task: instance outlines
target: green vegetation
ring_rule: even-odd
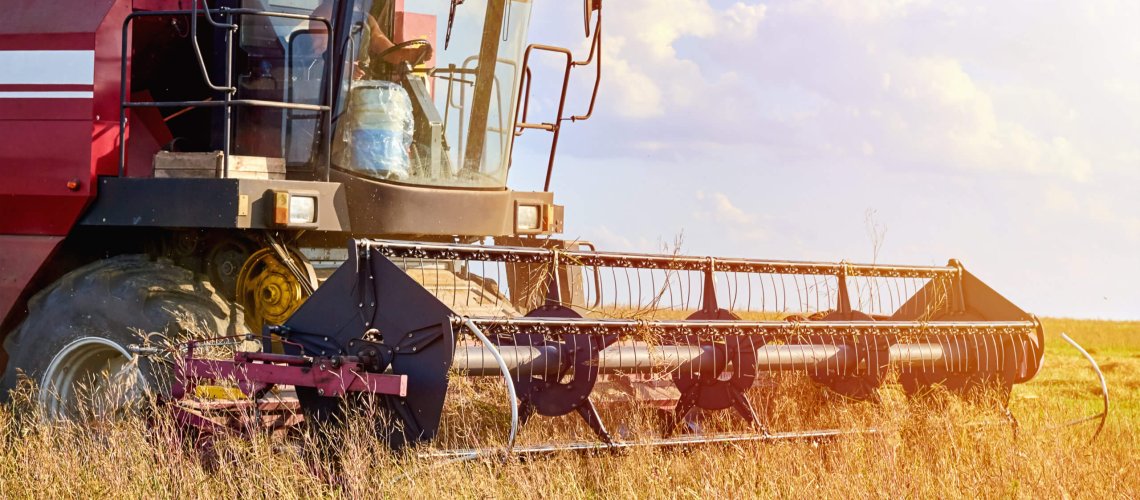
[[[333,466],[312,439],[283,440],[266,435],[219,441],[208,464],[159,417],[155,426],[138,417],[81,424],[43,424],[30,413],[9,407],[0,409],[0,497],[340,497],[363,498],[388,497],[713,497],[728,493],[741,496],[842,497],[1133,497],[1140,491],[1140,437],[1135,433],[1140,417],[1140,323],[1046,319],[1047,343],[1045,367],[1032,382],[1014,388],[1010,407],[1021,425],[1015,440],[1008,425],[977,425],[1002,420],[1000,413],[937,394],[925,399],[907,399],[896,386],[882,389],[880,403],[836,401],[792,376],[777,381],[782,390],[760,398],[762,409],[780,430],[822,424],[851,428],[873,426],[885,430],[882,434],[850,437],[823,444],[800,442],[705,447],[689,450],[646,450],[589,457],[568,454],[527,462],[488,460],[446,463],[393,455],[358,424],[334,437],[340,451],[339,467]],[[1099,411],[1099,389],[1086,361],[1058,336],[1063,331],[1079,341],[1098,359],[1108,381],[1114,407],[1101,437],[1089,444],[1096,422],[1055,429],[1057,424]],[[450,426],[476,428],[487,436],[502,436],[502,409],[487,401],[471,398],[451,407]],[[543,438],[549,433],[578,432],[571,418],[541,420],[523,430],[523,440]]]

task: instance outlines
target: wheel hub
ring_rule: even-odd
[[[264,249],[252,254],[242,267],[237,279],[237,300],[244,309],[247,326],[253,331],[260,331],[264,325],[281,324],[305,301],[306,295],[301,284],[271,249]]]
[[[110,415],[128,406],[147,390],[147,384],[135,359],[119,344],[101,337],[85,337],[75,340],[63,347],[52,359],[42,377],[38,397],[49,419],[72,419],[85,414],[98,418]]]

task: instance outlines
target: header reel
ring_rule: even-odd
[[[356,240],[345,263],[275,332],[289,339],[285,354],[372,360],[369,370],[406,377],[406,395],[381,395],[395,425],[383,431],[393,449],[437,438],[453,377],[500,377],[508,388],[507,408],[513,417],[507,448],[522,452],[676,444],[697,441],[764,440],[832,436],[843,431],[774,432],[749,399],[752,388],[776,372],[799,372],[843,397],[872,398],[891,373],[909,393],[937,384],[962,393],[981,386],[996,386],[1007,396],[1009,387],[1035,376],[1043,355],[1042,328],[1033,316],[1019,309],[954,262],[944,267],[801,262],[596,252],[565,249]],[[537,418],[577,414],[596,437],[594,442],[513,446],[519,427]],[[609,421],[601,408],[611,402],[655,405],[662,417],[654,436],[627,441],[625,424]],[[695,428],[696,414],[714,414],[725,409],[743,421],[745,433],[675,436],[678,430]],[[311,388],[296,388],[309,418],[334,419],[344,407],[342,398],[319,395]],[[479,454],[486,449],[444,451],[449,455]],[[451,273],[424,273],[425,269],[447,269]]]

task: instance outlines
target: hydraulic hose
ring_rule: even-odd
[[[474,322],[467,317],[463,317],[463,322],[466,326],[484,345],[495,359],[501,371],[508,394],[510,413],[510,429],[507,443],[503,452],[508,455],[512,452],[517,434],[519,424],[518,405],[518,399],[514,383],[508,366],[496,347]]]

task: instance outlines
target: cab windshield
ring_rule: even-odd
[[[271,8],[333,19],[337,46],[330,48],[323,28],[315,23],[275,21],[283,25],[268,33],[292,42],[287,79],[289,102],[320,103],[327,53],[337,54],[331,76],[339,81],[334,104],[331,161],[333,167],[373,179],[410,184],[480,188],[505,188],[521,74],[520,67],[531,10],[531,0],[507,0],[501,17],[488,15],[488,0],[466,0],[454,8],[450,0],[270,0]],[[287,112],[284,136],[288,163],[312,161],[314,138],[320,122],[316,113]],[[496,57],[480,57],[483,45],[494,51]],[[481,59],[493,67],[479,71]],[[483,29],[491,18],[490,30]]]
[[[456,188],[505,189],[515,128],[532,0],[211,0],[191,3],[202,8],[190,17],[143,9],[127,22],[134,33],[125,40],[131,61],[122,104],[135,124],[134,154],[121,150],[120,171],[146,175],[153,171],[157,152],[198,153],[203,165],[230,154],[218,175],[229,176],[230,165],[252,170],[241,175],[276,176],[300,180],[331,179],[329,169],[377,181]],[[134,108],[159,108],[156,113]]]

